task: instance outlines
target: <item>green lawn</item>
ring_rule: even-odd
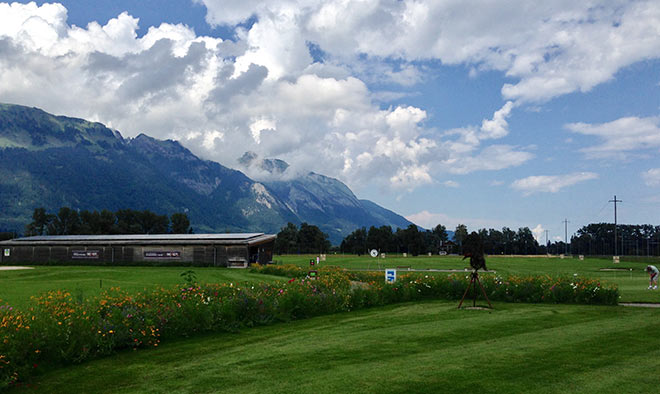
[[[546,274],[554,276],[561,275],[571,276],[576,274],[583,277],[598,278],[618,285],[621,295],[621,302],[660,302],[660,290],[648,291],[648,275],[644,270],[648,262],[622,262],[614,265],[611,260],[587,258],[583,261],[573,258],[560,259],[556,257],[551,258],[541,257],[511,257],[487,256],[487,267],[498,275],[541,275]],[[389,255],[384,259],[367,256],[357,256],[327,255],[327,260],[319,264],[323,266],[337,266],[349,269],[379,269],[403,267],[410,267],[414,269],[469,269],[469,262],[458,256],[426,256],[408,257]],[[275,256],[275,260],[283,264],[294,264],[302,266],[309,266],[309,259],[315,259],[314,255],[287,255],[283,256]],[[601,271],[601,269],[620,269],[624,271]],[[489,275],[488,271],[482,274]]]
[[[31,270],[0,271],[0,300],[20,308],[28,306],[32,295],[39,295],[51,290],[66,290],[77,296],[85,298],[96,296],[109,287],[119,287],[128,291],[140,291],[160,286],[168,287],[185,282],[179,274],[192,268],[200,282],[273,281],[281,278],[260,275],[237,269],[186,267],[130,267],[72,266],[68,267],[34,266]],[[618,265],[603,259],[586,259],[582,261],[576,259],[502,257],[487,257],[487,267],[499,275],[536,275],[540,274],[561,275],[579,275],[601,279],[618,284],[623,302],[660,302],[660,291],[647,291],[648,275],[644,272],[645,262],[623,262]],[[463,269],[470,266],[458,256],[432,256],[405,257],[390,255],[384,259],[367,256],[356,256],[328,255],[322,266],[332,265],[352,269],[383,269],[409,266],[416,269]],[[274,256],[281,263],[309,266],[309,260],[316,257],[312,255]],[[603,268],[633,269],[631,271],[599,271]]]
[[[161,287],[169,287],[186,282],[181,276],[184,271],[193,270],[199,282],[210,283],[241,282],[245,281],[258,282],[269,282],[283,279],[278,277],[256,274],[241,269],[186,267],[124,267],[76,266],[61,267],[43,266],[34,266],[33,269],[26,270],[4,271],[0,270],[0,300],[4,303],[10,303],[13,307],[23,308],[30,305],[30,297],[42,294],[50,290],[65,290],[78,297],[85,298],[93,297],[112,287],[118,287],[127,291],[141,291]]]
[[[123,352],[115,356],[51,371],[34,379],[29,387],[18,388],[10,392],[179,393],[335,393],[342,392],[407,393],[450,392],[511,393],[645,393],[657,391],[660,351],[660,309],[566,305],[497,304],[494,311],[456,309],[456,302],[433,301],[384,307],[244,330],[237,334],[219,334],[166,343],[156,349]]]

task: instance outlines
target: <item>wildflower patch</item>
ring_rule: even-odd
[[[164,340],[191,336],[205,332],[236,331],[243,328],[401,302],[425,299],[459,299],[467,287],[468,278],[460,274],[440,275],[406,274],[399,276],[396,283],[385,283],[381,272],[348,272],[338,268],[321,267],[315,280],[306,279],[308,271],[295,266],[256,266],[252,271],[283,276],[289,279],[276,284],[254,283],[196,284],[192,275],[185,276],[187,285],[141,293],[129,293],[113,287],[97,298],[84,300],[67,292],[55,291],[33,299],[33,306],[23,312],[8,305],[0,305],[0,388],[23,381],[43,367],[80,362],[124,349],[156,347]],[[579,303],[617,305],[618,289],[595,280],[581,278],[521,277],[493,277],[484,278],[483,283],[490,300],[514,302]]]

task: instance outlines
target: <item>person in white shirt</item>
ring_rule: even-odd
[[[648,289],[657,289],[659,272],[658,268],[652,265],[647,265],[646,270],[650,276]]]

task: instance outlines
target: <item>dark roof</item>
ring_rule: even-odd
[[[274,240],[277,236],[261,233],[240,233],[236,234],[146,234],[104,235],[46,235],[18,238],[6,241],[0,242],[0,245],[16,246],[25,245],[69,245],[92,244],[97,245],[120,244],[238,244],[249,245],[258,244]]]

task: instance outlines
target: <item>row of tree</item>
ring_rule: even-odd
[[[171,217],[154,213],[148,210],[141,211],[125,209],[112,212],[107,210],[97,211],[84,210],[79,212],[68,207],[63,207],[55,214],[49,213],[43,208],[35,208],[32,217],[33,221],[26,226],[26,235],[64,235],[87,234],[97,235],[116,234],[161,234],[172,233],[177,234],[192,233],[189,219],[185,213],[173,213]]]
[[[421,230],[416,226],[412,224],[405,229],[398,228],[394,232],[390,226],[362,228],[356,230],[347,236],[342,242],[340,248],[343,253],[363,254],[372,249],[388,253],[407,253],[413,255],[444,252],[449,253],[461,253],[463,244],[468,235],[468,231],[465,225],[458,225],[455,230],[453,240],[449,240],[446,227],[442,225],[437,225],[431,230]],[[539,253],[539,246],[530,229],[526,227],[520,228],[517,232],[505,227],[501,230],[483,229],[477,232],[483,242],[485,254],[532,254]]]
[[[331,248],[331,244],[326,233],[322,232],[317,226],[302,223],[299,228],[294,224],[290,222],[277,234],[274,246],[274,254],[281,254],[321,253],[327,253]]]
[[[615,245],[615,225],[608,223],[597,223],[587,225],[578,230],[576,234],[572,236],[569,244],[559,241],[539,244],[529,227],[523,227],[515,231],[507,227],[500,229],[480,229],[476,231],[483,243],[485,254],[555,254],[612,255],[616,254],[625,255],[660,256],[660,226],[646,225],[616,225],[616,249]],[[463,242],[468,236],[467,226],[460,224],[455,229],[453,239],[449,241],[445,226],[439,225],[430,230],[420,230],[414,225],[410,225],[405,229],[398,228],[395,232],[388,226],[356,229],[341,242],[340,250],[345,253],[362,254],[372,249],[390,253],[408,253],[414,255],[430,253],[436,254],[441,251],[449,253],[462,253]]]
[[[660,256],[660,226],[654,226],[649,224],[637,225],[616,225],[616,238],[614,224],[608,223],[596,223],[585,226],[580,229],[571,237],[570,245],[566,245],[573,254],[594,255],[628,255],[651,256]]]

